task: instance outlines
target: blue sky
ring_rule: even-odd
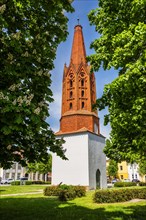
[[[67,16],[69,19],[68,26],[68,30],[69,34],[66,41],[62,43],[58,46],[57,54],[56,58],[54,62],[55,67],[51,73],[52,73],[52,89],[54,98],[54,102],[50,105],[49,113],[50,111],[49,123],[53,131],[55,132],[59,130],[59,120],[61,115],[62,83],[63,70],[65,62],[66,63],[68,67],[69,64],[72,44],[74,31],[74,27],[77,23],[77,19],[80,18],[79,22],[81,26],[82,24],[83,30],[84,39],[86,50],[86,54],[89,55],[94,53],[94,50],[91,50],[90,47],[91,42],[95,40],[97,38],[99,38],[99,34],[95,31],[95,26],[90,26],[90,25],[87,14],[93,9],[97,8],[98,4],[98,0],[75,0],[72,5],[75,9],[75,11],[76,12],[67,14]],[[103,91],[104,85],[109,83],[114,79],[116,78],[117,74],[113,69],[108,71],[104,71],[101,67],[98,72],[95,72],[96,82],[96,90],[98,99],[102,95]],[[109,136],[110,130],[110,126],[105,126],[103,125],[104,119],[104,114],[107,114],[107,110],[101,110],[103,111],[98,112],[100,120],[100,124],[101,134],[108,138]]]

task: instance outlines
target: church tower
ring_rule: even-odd
[[[95,189],[98,187],[102,188],[106,188],[106,158],[103,150],[105,143],[105,138],[100,133],[98,113],[92,109],[92,105],[96,102],[96,86],[94,73],[91,73],[91,68],[88,64],[86,60],[86,53],[82,29],[82,25],[77,24],[74,29],[74,34],[71,53],[70,62],[69,67],[65,63],[63,72],[62,93],[62,104],[60,124],[60,130],[56,134],[56,138],[63,138],[66,142],[62,145],[66,150],[65,154],[68,159],[64,161],[55,154],[53,154],[52,167],[52,184],[56,185],[60,183],[72,185],[83,185],[90,189]]]
[[[86,53],[81,25],[76,25],[74,29],[74,35],[71,54],[69,67],[67,67],[65,63],[63,74],[62,93],[62,110],[60,122],[60,131],[56,134],[61,134],[71,132],[75,132],[81,130],[88,130],[97,134],[100,134],[99,124],[99,120],[97,112],[92,110],[92,106],[96,101],[96,87],[94,73],[89,72],[91,68],[88,64],[86,60]]]

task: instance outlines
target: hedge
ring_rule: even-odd
[[[44,190],[44,195],[47,196],[59,196],[60,190],[61,190],[60,187],[56,186],[53,185],[53,186],[46,187]]]
[[[37,181],[32,181],[32,184],[51,184],[51,182],[49,181],[45,181],[47,182],[39,180]]]
[[[31,185],[32,183],[32,181],[24,180],[26,181],[18,181],[20,180],[11,182],[11,185]]]
[[[96,203],[108,203],[123,202],[128,201],[132,199],[146,199],[146,188],[138,188],[132,189],[128,188],[126,189],[112,189],[102,190],[97,190],[94,194],[93,201]]]
[[[115,184],[114,182],[114,187],[127,187],[136,186],[138,184],[134,182],[116,182]]]
[[[60,201],[65,201],[72,200],[76,198],[76,194],[74,190],[72,189],[74,188],[69,188],[71,189],[60,190],[59,196],[58,197]]]
[[[146,182],[139,182],[138,185],[141,186],[146,186]]]
[[[45,185],[46,184],[50,185],[51,183],[48,181],[44,182],[46,181],[30,181],[26,180],[21,182],[20,180],[16,181],[11,182],[11,185],[26,185],[37,184],[41,184],[39,185],[44,184]]]
[[[44,190],[44,195],[47,196],[58,196],[59,200],[64,201],[71,200],[75,198],[76,197],[81,197],[86,195],[86,187],[82,186],[77,186],[62,184],[64,185],[53,186],[55,185],[47,187]]]
[[[12,184],[10,185],[20,185],[20,181],[14,181],[10,183]]]

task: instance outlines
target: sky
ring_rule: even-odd
[[[78,24],[77,19],[79,19],[79,24],[83,27],[83,31],[84,41],[86,49],[86,54],[89,55],[94,53],[94,50],[91,50],[90,47],[91,42],[100,37],[98,33],[95,30],[95,26],[91,26],[88,19],[88,15],[91,10],[97,8],[98,6],[98,1],[96,0],[74,0],[73,4],[72,4],[75,10],[75,12],[71,13],[67,13],[67,16],[69,20],[68,23],[68,30],[69,34],[66,41],[62,43],[58,46],[56,60],[55,58],[54,64],[55,68],[51,71],[52,79],[52,84],[51,88],[53,93],[54,102],[52,104],[51,103],[49,108],[50,116],[48,120],[52,130],[55,132],[59,131],[60,124],[59,122],[61,115],[61,110],[62,90],[62,81],[64,64],[66,63],[68,67],[69,66],[72,44],[74,32],[74,27]],[[95,72],[96,84],[96,88],[97,98],[101,98],[103,91],[105,85],[111,82],[116,78],[117,74],[113,69],[106,71],[104,71],[101,66],[98,72]],[[97,112],[100,119],[100,128],[101,134],[105,136],[107,138],[109,138],[110,130],[111,130],[110,125],[104,126],[104,115],[108,113],[108,109]]]

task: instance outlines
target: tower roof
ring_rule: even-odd
[[[89,131],[98,134],[100,134],[99,120],[97,112],[92,109],[92,105],[96,102],[96,84],[95,80],[94,73],[90,74],[90,67],[86,61],[86,54],[83,35],[82,26],[78,24],[74,28],[74,33],[72,47],[70,64],[68,68],[65,63],[64,70],[62,88],[62,110],[60,122],[60,130],[57,135],[66,133],[70,132],[85,131]]]
[[[71,62],[76,65],[80,65],[81,63],[81,62],[85,64],[86,62],[86,52],[85,48],[83,35],[82,30],[82,26],[78,24],[74,28],[74,34],[72,47],[71,56],[70,62]]]

